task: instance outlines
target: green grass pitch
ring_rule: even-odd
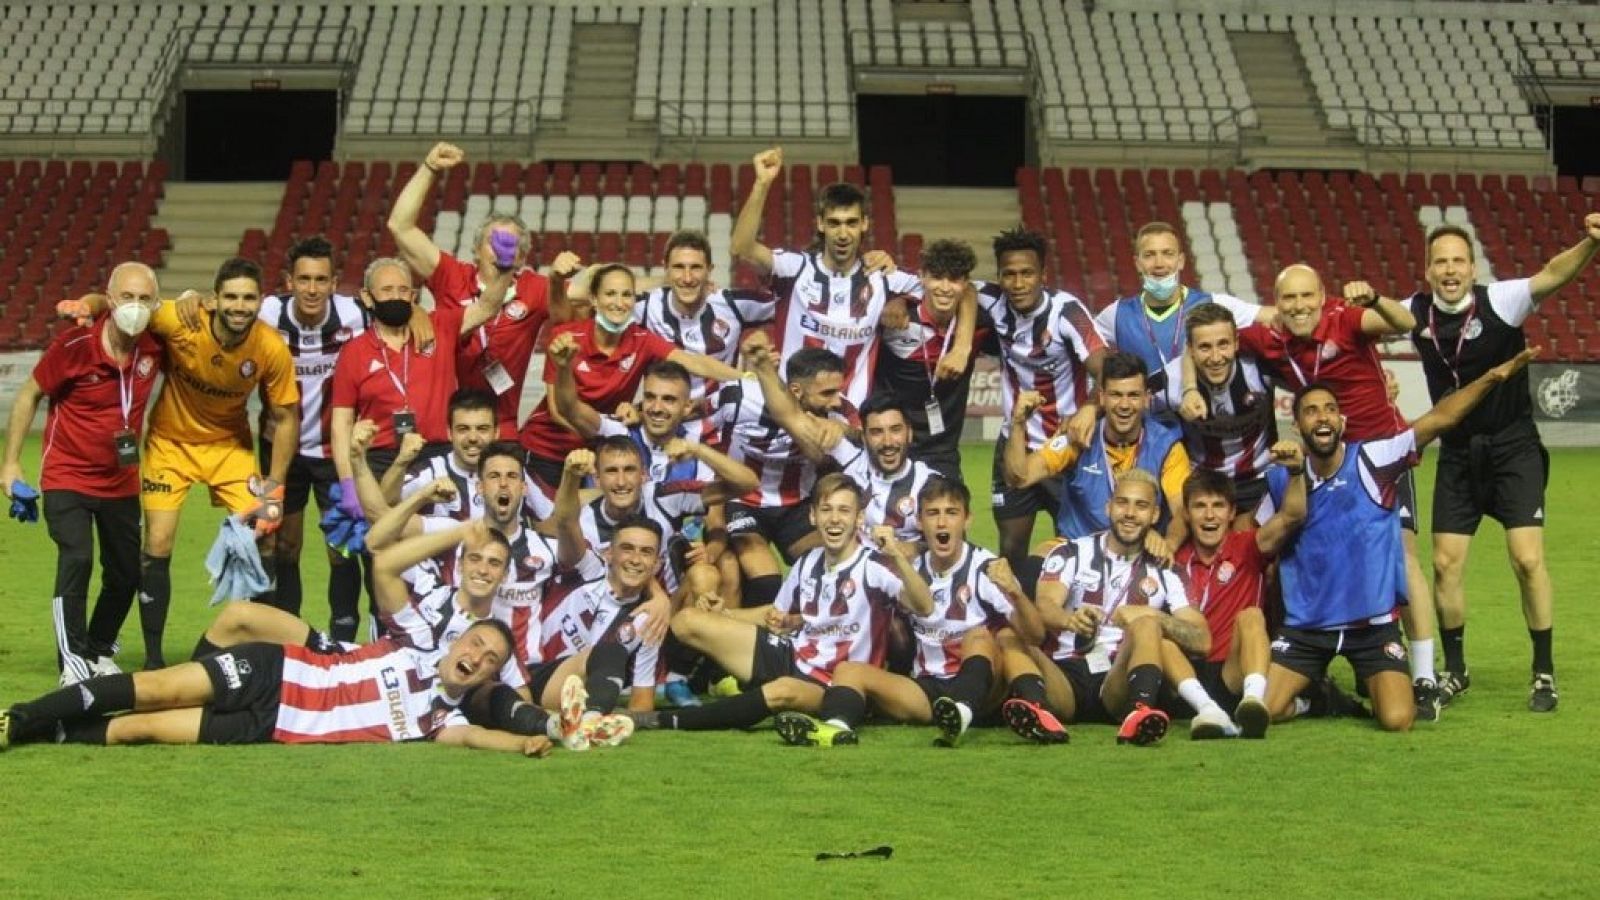
[[[1594,896],[1600,816],[1597,718],[1600,540],[1594,527],[1600,451],[1553,451],[1548,550],[1557,591],[1558,713],[1540,717],[1525,711],[1529,645],[1498,527],[1486,522],[1469,568],[1471,692],[1437,722],[1398,737],[1352,721],[1299,723],[1272,730],[1266,742],[1190,744],[1181,727],[1156,749],[1117,747],[1110,726],[1078,726],[1066,747],[1025,746],[1004,730],[977,731],[957,752],[933,748],[930,728],[868,727],[860,747],[816,752],[782,747],[770,731],[704,735],[642,733],[625,748],[533,760],[436,746],[113,748],[28,746],[0,756],[0,896],[236,896],[240,895],[846,897],[1213,896],[1474,897]],[[0,522],[0,703],[31,696],[55,684],[48,606],[55,554],[43,528]],[[209,616],[202,560],[220,515],[196,495],[186,511],[173,570],[176,593],[166,654],[181,660]],[[326,620],[324,562],[306,553],[307,611],[314,622]],[[892,844],[892,860],[815,862],[816,852],[858,850]],[[990,451],[973,446],[966,466],[971,484],[986,485]],[[978,490],[973,531],[978,542],[993,541],[985,491]],[[1423,497],[1431,490],[1432,456],[1423,467]],[[136,618],[124,635],[138,645]]]

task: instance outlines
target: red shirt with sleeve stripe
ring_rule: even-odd
[[[302,646],[286,646],[273,741],[280,743],[338,743],[393,742],[432,738],[441,729],[468,724],[458,707],[459,700],[446,695],[439,684],[437,666],[445,650],[423,651],[386,638],[343,654],[323,654]]]
[[[636,323],[629,323],[620,335],[617,346],[609,353],[597,346],[595,339],[596,324],[592,318],[563,324],[552,330],[551,338],[563,333],[574,334],[578,347],[571,361],[578,397],[602,414],[610,414],[621,403],[633,400],[646,370],[655,362],[667,359],[677,348],[671,343]],[[585,446],[585,440],[555,421],[551,413],[549,397],[545,396],[523,425],[520,434],[521,443],[531,454],[547,460],[562,461],[570,451]],[[554,384],[556,372],[554,362],[547,358],[542,379],[548,385]]]
[[[1347,423],[1344,440],[1361,441],[1392,437],[1409,427],[1399,410],[1389,401],[1376,341],[1360,329],[1365,309],[1329,298],[1311,338],[1290,337],[1285,331],[1256,324],[1238,330],[1241,350],[1253,356],[1292,391],[1299,391],[1308,383],[1324,383],[1333,390]]]
[[[342,350],[333,372],[332,407],[354,409],[355,420],[370,419],[379,427],[372,447],[393,449],[399,445],[392,425],[395,412],[408,408],[415,416],[417,431],[430,443],[448,441],[448,400],[458,385],[455,364],[463,312],[458,309],[437,309],[430,314],[436,338],[430,347],[419,349],[410,341],[400,350],[389,349],[374,326],[350,341]]]
[[[45,424],[41,470],[42,490],[68,490],[99,498],[134,497],[140,492],[138,465],[119,465],[113,436],[127,428],[139,432],[152,390],[165,358],[162,348],[147,331],[137,338],[126,365],[120,367],[104,350],[103,329],[114,326],[107,313],[89,325],[64,329],[49,345],[32,372],[32,379],[50,401]],[[121,406],[125,386],[131,397],[126,420]]]
[[[493,391],[484,373],[485,366],[498,361],[511,379],[512,387],[497,397],[497,415],[500,439],[516,439],[519,405],[527,372],[538,336],[549,318],[550,280],[531,268],[525,267],[519,271],[499,313],[485,325],[474,331],[463,344],[457,355],[455,366],[460,387]],[[474,302],[484,289],[476,265],[441,251],[439,262],[425,284],[435,300],[436,308],[460,310]]]
[[[1193,540],[1185,542],[1174,555],[1174,568],[1186,578],[1189,602],[1204,615],[1213,636],[1208,661],[1225,662],[1231,647],[1235,621],[1241,611],[1261,606],[1266,569],[1272,560],[1260,552],[1255,529],[1229,532],[1209,565],[1199,560]]]

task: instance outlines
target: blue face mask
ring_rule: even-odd
[[[1142,288],[1145,293],[1158,300],[1164,301],[1170,299],[1176,291],[1179,285],[1178,273],[1174,272],[1162,278],[1154,278],[1147,275],[1142,277]]]
[[[614,324],[603,315],[596,311],[594,317],[595,325],[612,335],[621,334],[631,322],[631,319],[618,324]]]

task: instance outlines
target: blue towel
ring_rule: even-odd
[[[214,605],[232,599],[252,599],[271,589],[271,582],[260,557],[253,528],[241,522],[233,516],[226,516],[217,539],[206,556],[205,565],[215,587],[210,603]]]
[[[365,538],[370,524],[363,519],[352,518],[337,505],[342,493],[340,486],[335,485],[330,488],[333,505],[320,519],[319,526],[324,533],[328,545],[346,557],[365,552]]]
[[[39,518],[38,497],[38,491],[22,481],[18,479],[13,481],[11,488],[12,499],[9,512],[10,517],[16,519],[22,523],[28,523],[37,522]]]

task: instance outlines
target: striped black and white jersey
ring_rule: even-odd
[[[275,329],[285,340],[294,363],[296,379],[299,388],[301,416],[299,454],[323,460],[330,457],[331,391],[323,389],[329,383],[340,351],[346,344],[365,330],[367,321],[364,309],[354,297],[335,294],[330,299],[322,322],[312,325],[303,325],[293,313],[293,295],[270,295],[263,298],[258,318]]]
[[[1271,462],[1270,448],[1277,438],[1273,384],[1253,359],[1239,356],[1227,381],[1220,388],[1201,383],[1198,387],[1207,404],[1208,416],[1198,421],[1181,423],[1187,451],[1193,466],[1227,474],[1237,483],[1245,483],[1263,476]],[[1182,356],[1167,363],[1165,390],[1156,394],[1152,401],[1151,412],[1176,411],[1182,400]]]
[[[671,287],[664,286],[640,295],[635,310],[635,320],[649,330],[684,350],[709,356],[736,368],[740,342],[745,331],[751,327],[773,321],[777,307],[776,298],[763,292],[726,289],[710,293],[699,307],[687,316],[678,310]],[[698,376],[691,376],[691,400],[699,401],[716,388],[716,384]]]

